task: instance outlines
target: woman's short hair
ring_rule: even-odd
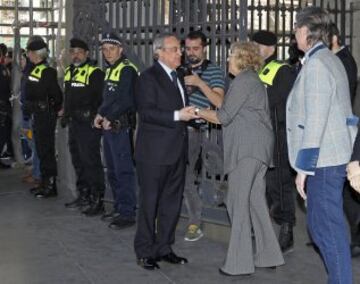
[[[312,6],[310,6],[303,9],[297,13],[296,18],[296,27],[299,28],[305,26],[308,28],[309,32],[307,36],[308,45],[313,46],[316,42],[322,41],[326,44],[328,44],[328,31],[331,21],[329,14],[323,8]]]
[[[263,64],[263,60],[261,56],[260,57],[259,49],[258,45],[256,43],[249,41],[251,42],[235,42],[231,44],[230,51],[230,56],[234,57],[235,61],[234,62],[237,68],[241,71],[245,69],[251,69],[257,71],[261,68]]]
[[[158,58],[158,51],[164,47],[164,43],[165,39],[170,37],[174,37],[178,39],[178,38],[175,34],[167,32],[166,32],[156,35],[153,41],[153,57],[156,61]]]

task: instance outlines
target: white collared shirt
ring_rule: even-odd
[[[162,67],[165,71],[169,77],[171,81],[173,80],[171,74],[172,71],[177,71],[170,68],[165,64],[159,60],[158,61],[158,62]],[[185,100],[185,96],[183,88],[178,78],[177,80],[177,84],[180,91],[184,107],[186,105]],[[177,121],[179,120],[179,111],[175,111],[174,114],[174,120]]]

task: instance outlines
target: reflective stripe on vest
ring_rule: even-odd
[[[273,81],[278,71],[282,66],[286,65],[285,63],[281,63],[275,60],[274,60],[270,62],[261,69],[259,73],[260,80],[264,83],[271,86],[273,85]]]
[[[73,82],[83,83],[84,84],[88,85],[89,83],[89,79],[90,75],[96,70],[101,68],[97,67],[95,67],[88,64],[83,65],[85,66],[79,67],[75,67],[74,72],[75,73],[76,72],[75,76],[73,78]],[[67,67],[65,71],[65,73],[64,82],[68,82],[71,81],[71,68],[69,67]]]
[[[118,82],[120,79],[121,70],[125,67],[128,66],[130,66],[135,69],[136,72],[138,72],[138,68],[132,63],[129,60],[125,59],[117,66],[113,69],[110,67],[106,69],[105,81],[110,80],[108,81]]]
[[[29,76],[29,78],[32,77],[32,78],[41,79],[42,75],[42,73],[48,66],[44,64],[39,64],[41,65],[36,66],[31,72]]]

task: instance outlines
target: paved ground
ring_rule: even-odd
[[[307,239],[305,231],[304,218],[302,214],[298,214],[298,224],[296,228],[296,247],[293,253],[285,257],[287,263],[275,271],[264,269],[258,269],[255,275],[249,278],[227,277],[219,275],[217,268],[221,266],[227,245],[204,238],[198,242],[190,243],[183,241],[184,222],[179,222],[177,240],[174,250],[189,259],[189,264],[182,266],[177,266],[161,263],[161,269],[153,272],[148,271],[136,266],[133,245],[134,228],[121,231],[112,231],[98,218],[87,218],[75,211],[66,210],[63,205],[69,197],[69,193],[61,192],[58,198],[50,200],[36,200],[28,192],[27,188],[19,180],[21,170],[0,170],[0,284],[23,284],[92,283],[104,284],[117,283],[207,283],[265,283],[269,284],[310,283],[326,283],[325,271],[318,255],[311,248],[304,246]],[[355,283],[360,283],[360,259],[355,259],[353,263]]]

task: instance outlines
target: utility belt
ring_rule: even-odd
[[[124,129],[129,129],[127,128],[135,129],[136,125],[136,113],[133,111],[129,111],[119,116],[121,117],[117,118],[119,119],[113,120],[111,122],[111,130],[116,133]]]
[[[25,108],[27,113],[36,113],[51,112],[55,112],[54,107],[54,103],[49,102],[45,101],[37,101],[33,102],[26,102],[25,104]]]
[[[70,118],[80,122],[92,122],[94,119],[96,115],[96,111],[88,110],[74,110],[76,111],[71,111]]]

